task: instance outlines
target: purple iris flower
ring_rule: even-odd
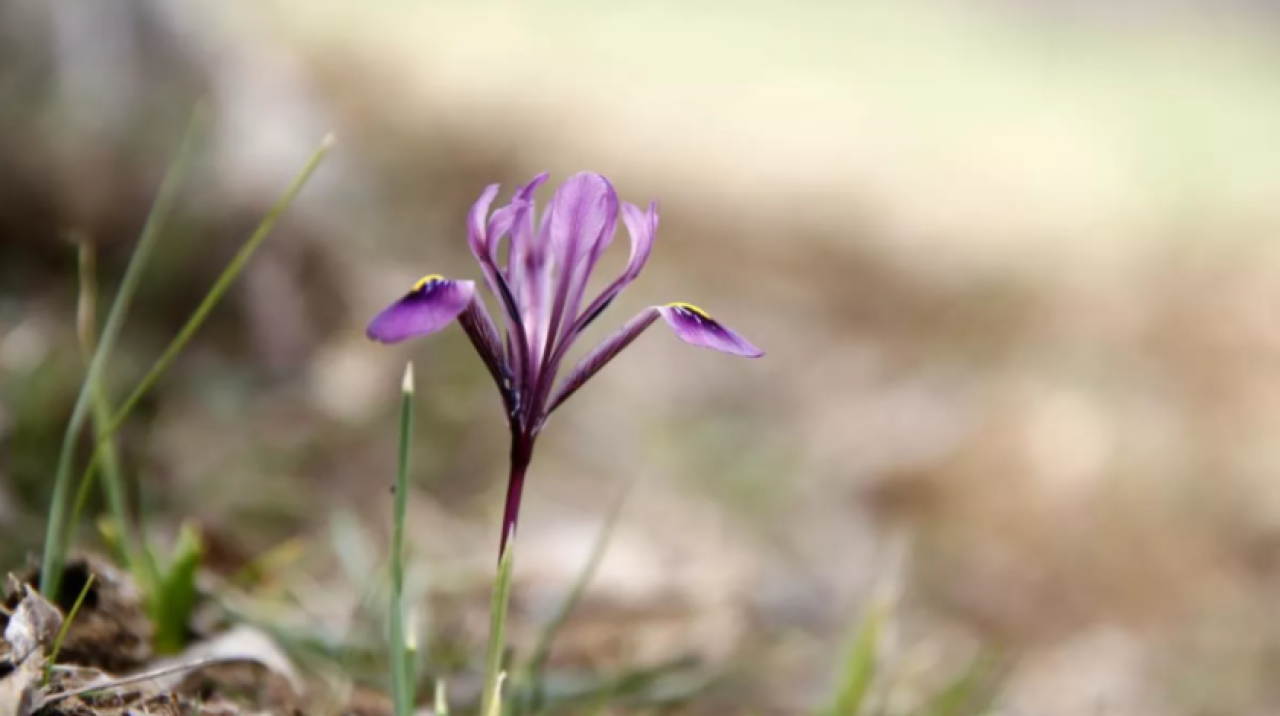
[[[419,280],[407,294],[378,314],[368,326],[367,335],[376,342],[393,343],[438,331],[457,318],[501,391],[511,432],[511,467],[499,557],[516,528],[525,475],[537,436],[553,412],[661,316],[683,342],[751,358],[763,356],[762,351],[694,305],[678,303],[647,307],[581,359],[557,385],[556,377],[570,347],[581,334],[640,273],[650,254],[659,220],[656,202],[646,210],[619,201],[612,185],[601,175],[583,172],[570,177],[558,189],[538,221],[533,194],[549,178],[545,172],[517,190],[509,204],[489,213],[500,186],[487,186],[468,216],[469,246],[479,262],[489,289],[502,306],[506,337],[501,336],[473,282],[430,275]],[[584,295],[590,275],[615,235],[619,212],[630,236],[630,258],[624,271],[584,307]],[[502,238],[508,237],[507,262],[500,261]]]

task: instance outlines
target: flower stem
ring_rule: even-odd
[[[534,442],[534,438],[520,430],[513,430],[510,457],[510,468],[498,558],[500,563],[507,549],[508,542],[515,534],[518,522],[523,489],[527,470],[532,457]]]

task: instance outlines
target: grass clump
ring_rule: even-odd
[[[140,525],[136,535],[127,511],[127,490],[114,436],[133,410],[167,370],[200,328],[298,195],[332,146],[332,137],[327,137],[226,267],[170,344],[119,408],[113,408],[103,380],[109,360],[146,267],[174,207],[182,180],[190,166],[206,112],[202,105],[196,109],[155,200],[100,333],[96,324],[96,283],[94,253],[89,241],[79,236],[80,292],[77,321],[79,342],[87,364],[79,394],[65,432],[55,474],[42,560],[40,590],[49,598],[58,599],[66,558],[94,481],[100,470],[110,517],[100,524],[102,534],[140,587],[156,632],[154,647],[161,653],[177,652],[185,643],[189,616],[197,600],[196,578],[203,556],[202,541],[193,524],[184,524],[174,549],[164,556],[147,538]],[[73,480],[76,441],[91,416],[95,446],[78,485]]]

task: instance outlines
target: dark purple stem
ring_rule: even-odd
[[[510,469],[498,560],[500,564],[510,540],[515,534],[518,521],[522,495],[527,469],[531,460],[534,446],[534,437],[517,428],[512,430],[512,439],[510,457]]]

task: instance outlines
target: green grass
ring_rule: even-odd
[[[126,490],[120,459],[113,438],[103,439],[104,432],[110,421],[111,412],[110,399],[101,380],[89,384],[92,410],[92,420],[95,436],[102,444],[103,455],[102,464],[104,495],[113,520],[121,538],[119,554],[122,565],[127,569],[136,563],[138,550],[129,530]],[[97,290],[95,249],[89,238],[79,234],[74,238],[79,250],[79,298],[77,312],[77,334],[82,355],[88,369],[97,346]]]
[[[71,608],[62,623],[55,637],[49,656],[44,665],[43,684],[47,686],[51,678],[53,666],[55,665],[63,643],[83,604],[95,581],[95,575],[90,573]]]
[[[102,528],[143,590],[156,630],[156,650],[168,654],[183,647],[189,616],[196,599],[196,577],[203,554],[199,533],[185,524],[174,549],[164,554],[141,533],[134,537],[127,512],[128,496],[114,436],[139,401],[155,386],[203,324],[302,189],[332,145],[327,139],[225,268],[197,308],[121,406],[114,408],[104,380],[110,355],[149,258],[171,212],[180,181],[190,161],[198,120],[193,121],[159,194],[102,329],[98,332],[93,248],[88,242],[80,242],[81,303],[78,318],[80,343],[86,362],[84,379],[60,454],[42,574],[46,593],[56,595],[71,536],[100,470],[111,519]],[[569,674],[555,670],[550,659],[555,639],[580,604],[606,550],[621,508],[621,499],[607,519],[581,571],[540,633],[527,659],[509,659],[507,639],[515,545],[512,534],[493,581],[480,703],[464,704],[464,711],[485,716],[588,713],[622,707],[658,713],[692,702],[719,684],[722,675],[686,658],[627,667],[613,674]],[[832,695],[814,716],[976,716],[990,712],[1000,672],[996,660],[983,656],[919,701],[918,707],[900,714],[887,710],[891,665],[884,663],[883,637],[894,616],[890,603],[873,599],[855,628]],[[418,663],[417,633],[406,602],[406,523],[413,421],[413,373],[411,364],[406,369],[399,407],[398,456],[393,504],[389,600],[378,598],[378,605],[389,603],[387,663],[396,716],[410,716],[415,709],[419,666],[425,675],[437,665]],[[88,422],[92,427],[96,445],[71,503],[75,440]],[[443,675],[434,671],[436,712],[449,713]],[[85,598],[82,591],[70,618]]]
[[[162,228],[173,208],[181,181],[192,158],[196,139],[202,126],[205,112],[201,106],[194,112],[176,156],[163,181],[143,229],[92,355],[65,433],[58,458],[48,518],[41,570],[41,591],[49,599],[57,601],[69,540],[69,531],[78,520],[71,519],[72,475],[75,458],[75,446],[89,413],[95,386],[99,383],[151,254],[160,236]],[[107,436],[115,430],[105,429]]]
[[[399,418],[398,460],[394,492],[393,531],[391,550],[390,628],[392,693],[396,716],[410,716],[414,711],[416,674],[413,656],[414,649],[409,648],[410,639],[417,639],[406,633],[404,594],[405,557],[404,552],[404,530],[407,508],[408,478],[413,416],[412,404],[414,392],[413,369],[411,363],[406,366],[402,387]]]
[[[831,704],[822,712],[822,716],[856,716],[864,713],[879,666],[882,635],[889,616],[889,605],[879,600],[873,600],[866,610],[858,625],[844,664],[841,680]]]
[[[490,627],[486,650],[485,665],[485,679],[483,688],[481,713],[487,716],[498,716],[502,697],[502,688],[505,677],[503,662],[506,649],[506,625],[508,617],[516,540],[515,533],[508,536],[505,550],[500,560],[492,594],[490,617]]]
[[[552,617],[541,631],[527,667],[521,675],[520,683],[529,696],[516,702],[514,712],[519,716],[523,714],[537,714],[545,707],[547,698],[545,679],[552,646],[557,635],[584,597],[588,586],[604,555],[621,511],[625,495],[616,501],[599,535],[593,544],[586,563]]]
[[[147,264],[175,203],[181,180],[190,164],[205,112],[198,107],[160,189],[100,334],[96,326],[96,281],[92,247],[85,241],[80,243],[80,303],[77,317],[79,341],[89,361],[73,412],[66,428],[56,470],[41,568],[41,592],[53,599],[58,598],[65,561],[99,467],[104,472],[104,486],[113,519],[102,527],[104,535],[117,546],[117,554],[139,584],[156,629],[155,649],[164,654],[179,651],[185,643],[187,622],[196,600],[196,577],[202,557],[201,541],[193,526],[184,526],[175,549],[163,559],[142,534],[134,538],[127,514],[124,480],[113,436],[135,408],[182,352],[298,195],[333,145],[328,136],[226,267],[185,324],[120,408],[112,412],[102,377]],[[72,499],[75,444],[91,413],[96,446]]]

